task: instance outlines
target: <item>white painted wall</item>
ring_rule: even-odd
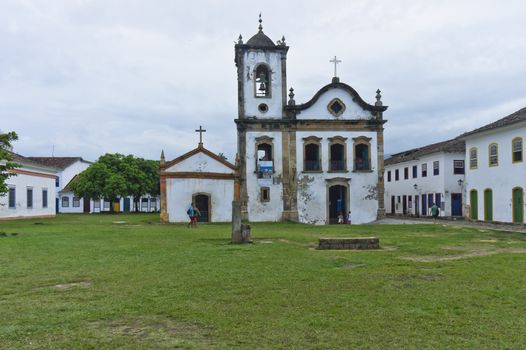
[[[349,206],[352,213],[352,221],[357,224],[370,222],[377,219],[378,202],[374,195],[377,181],[377,137],[376,132],[345,132],[335,131],[333,132],[297,132],[296,137],[297,160],[298,204],[299,221],[304,223],[319,224],[328,224],[328,192],[327,179],[343,177],[350,178],[349,186],[350,200]],[[322,138],[320,142],[321,148],[322,173],[304,172],[303,159],[303,138],[314,136]],[[363,136],[371,138],[371,166],[372,172],[353,172],[353,138]],[[346,156],[348,172],[328,172],[329,166],[329,137],[339,136],[347,138]]]
[[[246,176],[248,199],[248,215],[250,221],[279,221],[282,219],[283,207],[283,203],[282,199],[283,195],[282,176],[283,176],[282,157],[282,132],[247,132],[246,140]],[[257,182],[256,163],[256,137],[267,136],[273,138],[274,153],[274,183],[270,186],[270,201],[266,202],[262,202],[260,197],[261,189]]]
[[[170,167],[165,171],[172,172],[204,172],[227,173],[232,173],[233,170],[220,162],[212,158],[205,154],[200,152]]]
[[[61,171],[58,175],[60,179],[59,187],[58,191],[62,190],[72,179],[73,177],[88,168],[91,163],[84,161],[78,160],[67,167]]]
[[[278,52],[271,52],[252,49],[244,52],[242,68],[243,72],[244,98],[245,114],[247,117],[268,118],[282,118],[282,112],[283,108],[282,101],[282,83],[281,54]],[[254,68],[261,62],[267,63],[272,71],[271,76],[271,98],[255,97],[254,84]],[[268,111],[262,114],[257,107],[262,103],[268,104]],[[250,79],[247,79],[247,72]]]
[[[16,208],[8,208],[8,193],[4,196],[0,197],[0,219],[40,216],[55,216],[55,179],[32,175],[22,174],[18,174],[7,179],[6,184],[15,188],[16,192]],[[33,204],[32,208],[27,208],[27,188],[32,186],[33,192]],[[47,208],[43,208],[42,195],[42,189],[47,189],[48,193],[48,202]],[[54,175],[56,173],[23,167],[19,169],[44,173],[50,175]]]
[[[232,210],[231,203],[234,197],[234,180],[200,179],[190,179],[168,178],[166,182],[167,208],[170,222],[189,222],[186,212],[192,200],[194,194],[199,193],[204,193],[210,195],[211,218],[211,222],[230,222],[232,218]]]
[[[311,107],[301,111],[301,113],[296,117],[299,119],[321,119],[336,118],[330,114],[327,108],[330,102],[335,98],[339,98],[345,105],[345,111],[337,119],[369,119],[373,116],[370,111],[365,110],[352,100],[352,96],[346,91],[342,89],[331,89],[320,96],[319,98]]]
[[[478,191],[478,220],[484,220],[484,190],[490,188],[493,193],[493,221],[506,222],[512,222],[512,188],[521,186],[526,193],[526,162],[512,163],[512,147],[511,143],[513,138],[518,137],[523,137],[523,149],[526,138],[526,122],[469,136],[466,137],[466,193],[468,197],[471,190],[474,189]],[[498,143],[498,156],[499,164],[495,167],[489,167],[488,152],[489,143]],[[477,147],[478,151],[478,165],[477,169],[469,169],[469,150],[473,147]],[[526,214],[526,207],[524,211]]]
[[[403,214],[403,195],[411,196],[412,200],[412,207],[407,209],[407,215],[415,215],[415,195],[419,196],[418,201],[419,215],[425,215],[429,214],[429,206],[427,203],[427,211],[422,214],[422,204],[421,195],[433,194],[433,201],[436,193],[441,193],[441,202],[444,202],[444,206],[441,210],[441,216],[451,216],[451,193],[462,193],[463,187],[458,184],[459,179],[464,180],[464,175],[453,174],[453,166],[454,160],[464,160],[464,153],[456,153],[436,152],[422,157],[418,159],[385,166],[385,173],[384,177],[385,189],[385,201],[386,213],[392,213],[391,202],[391,196],[395,196],[395,203],[398,203],[398,196],[400,196],[400,203],[397,209],[395,204],[395,214]],[[439,175],[433,175],[433,161],[439,161]],[[427,164],[427,177],[422,177],[422,164]],[[404,167],[408,167],[409,175],[408,180],[404,179]],[[417,167],[417,177],[413,178],[412,173],[412,169],[415,164]],[[395,182],[395,170],[399,169],[399,180]],[[388,172],[391,171],[391,181],[388,181]],[[464,203],[465,196],[461,196]],[[416,183],[417,189],[413,188]]]

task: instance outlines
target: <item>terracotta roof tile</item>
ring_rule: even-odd
[[[469,132],[467,132],[459,136],[459,138],[463,138],[467,136],[486,131],[506,126],[520,122],[526,121],[526,107],[525,107],[509,115],[494,122],[481,127]]]
[[[456,139],[449,140],[409,150],[391,155],[390,157],[386,159],[384,163],[386,166],[399,163],[408,161],[418,159],[422,156],[438,152],[446,152],[450,153],[459,152],[465,152],[465,140]]]

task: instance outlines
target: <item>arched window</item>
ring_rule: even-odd
[[[495,143],[493,143],[488,146],[489,164],[490,167],[498,166],[498,145]]]
[[[515,163],[522,162],[523,160],[523,140],[521,137],[517,137],[512,140],[512,162]]]
[[[469,153],[470,169],[477,169],[478,165],[478,155],[477,148],[475,147],[471,147]]]
[[[268,66],[264,64],[258,64],[254,70],[255,94],[256,97],[271,97],[271,77],[270,70]]]
[[[257,138],[256,139],[256,170],[258,179],[265,179],[269,185],[272,181],[272,175],[274,172],[273,142],[273,138],[266,136],[262,136]]]
[[[329,162],[329,171],[337,172],[342,171],[347,171],[346,160],[346,142],[347,138],[344,138],[340,136],[336,136],[329,139],[329,153],[330,157]]]
[[[354,171],[371,171],[371,153],[370,140],[372,139],[364,136],[359,136],[361,137],[353,138],[354,144],[353,146],[354,150]],[[405,178],[409,177],[407,175]]]
[[[321,162],[321,158],[320,153],[321,155],[320,149],[321,150],[320,144],[321,138],[313,136],[303,138],[304,142],[304,171],[322,171]]]

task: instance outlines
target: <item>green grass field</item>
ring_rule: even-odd
[[[508,233],[446,225],[402,225],[312,226],[297,224],[252,224],[253,245],[229,245],[230,226],[223,224],[202,225],[193,231],[182,225],[159,225],[157,215],[61,215],[54,219],[0,222],[0,349],[170,349],[174,348],[251,349],[445,349],[526,349],[526,234]],[[314,249],[318,238],[324,236],[372,236],[380,237],[382,249],[377,251],[321,251]]]

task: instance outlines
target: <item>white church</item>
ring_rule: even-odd
[[[287,55],[289,48],[283,38],[275,43],[264,33],[260,20],[259,31],[245,43],[240,35],[235,47],[235,60],[238,84],[237,147],[238,160],[235,165],[225,161],[204,147],[201,139],[197,148],[171,161],[167,161],[161,156],[161,221],[166,222],[186,221],[186,210],[192,200],[203,213],[201,221],[222,222],[231,221],[231,203],[234,198],[241,200],[243,220],[254,221],[293,221],[312,224],[325,224],[336,223],[339,215],[346,217],[351,210],[352,223],[368,223],[384,215],[384,171],[383,136],[384,124],[383,113],[387,108],[382,103],[379,89],[374,104],[369,104],[350,86],[340,81],[336,71],[338,60],[334,56],[335,73],[331,82],[317,91],[309,101],[298,105],[294,99],[294,90],[287,85]]]

